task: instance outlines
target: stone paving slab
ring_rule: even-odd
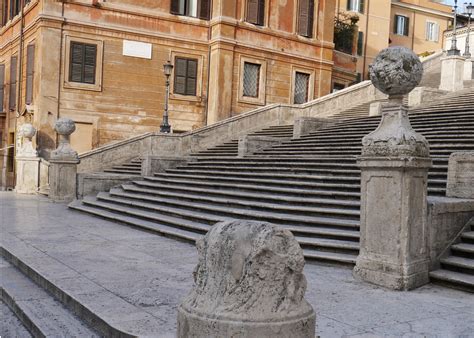
[[[1,244],[24,255],[24,259],[55,281],[58,286],[82,297],[97,312],[115,324],[125,326],[141,335],[164,337],[173,337],[176,329],[176,310],[179,302],[192,287],[192,272],[197,261],[197,254],[193,245],[165,238],[69,210],[65,205],[52,203],[41,197],[32,197],[0,192],[0,206]],[[305,271],[308,281],[307,299],[315,308],[317,315],[317,333],[323,337],[357,336],[458,337],[474,337],[474,295],[433,285],[428,285],[412,292],[393,292],[354,280],[350,269],[312,264],[307,264]],[[117,308],[110,301],[110,294],[120,301],[124,308]]]
[[[0,337],[12,338],[15,337],[28,338],[32,337],[32,336],[12,311],[8,307],[6,304],[0,301],[0,319],[1,317],[0,326]]]

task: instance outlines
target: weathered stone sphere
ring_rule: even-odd
[[[407,94],[413,90],[421,81],[423,73],[423,66],[417,55],[411,50],[404,47],[397,46],[387,48],[381,51],[376,58],[373,64],[369,66],[369,71],[371,80],[375,87],[384,93],[390,96],[401,96]]]
[[[75,123],[72,119],[68,118],[60,118],[56,121],[55,126],[55,130],[58,134],[67,136],[72,134],[76,129]]]
[[[20,136],[25,138],[29,139],[33,138],[36,133],[36,130],[32,124],[28,123],[26,123],[21,126],[18,131]]]

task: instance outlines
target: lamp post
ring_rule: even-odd
[[[465,52],[463,56],[469,58],[471,57],[470,48],[470,35],[471,21],[471,17],[473,14],[474,10],[474,6],[470,1],[469,3],[465,3],[466,7],[466,13],[465,13],[468,17],[467,35],[466,40],[465,48]]]
[[[457,8],[458,8],[457,4],[457,0],[455,0],[454,9],[454,21],[453,36],[452,40],[451,49],[446,53],[450,56],[456,55],[460,55],[460,50],[457,49]]]
[[[169,78],[172,72],[174,66],[173,66],[169,60],[163,66],[164,74],[166,77],[166,86],[165,103],[162,123],[160,127],[160,132],[165,133],[170,133],[171,131],[171,126],[169,125],[168,118],[168,109],[169,91],[170,83]]]

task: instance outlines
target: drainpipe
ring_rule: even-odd
[[[211,36],[212,38],[211,30],[211,26],[210,21],[212,21],[213,13],[212,2],[210,2],[211,7],[210,10],[210,19],[208,23],[208,57],[207,78],[206,99],[205,103],[206,107],[205,106],[204,126],[207,126],[208,117],[209,109],[209,94],[210,90],[209,86],[210,82],[210,76],[211,54]]]
[[[65,21],[65,16],[64,18],[65,10],[65,2],[68,0],[62,0],[61,3],[61,16],[60,41],[60,48],[59,52],[60,52],[59,58],[58,69],[58,80],[57,103],[57,107],[56,120],[58,120],[60,116],[60,106],[61,90],[61,86],[63,59],[63,36]],[[59,135],[56,134],[56,141],[55,143],[57,146],[58,142]]]
[[[18,87],[19,85],[17,100],[17,114],[18,112],[17,118],[21,111],[22,91],[22,86],[23,78],[22,80],[23,70],[23,58],[24,36],[24,1],[26,0],[21,0],[20,4],[21,8],[20,17],[20,35],[19,58],[19,64]]]

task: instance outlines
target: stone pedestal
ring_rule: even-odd
[[[464,67],[464,81],[470,81],[474,79],[474,69],[473,71],[474,63],[474,58],[470,58],[466,59]]]
[[[71,148],[70,141],[70,136],[75,130],[75,125],[74,121],[68,118],[61,118],[56,121],[55,128],[60,137],[57,149],[51,153],[49,174],[50,190],[49,196],[53,201],[60,202],[70,202],[76,197],[76,182],[77,166],[80,162],[77,152]]]
[[[369,116],[380,116],[382,111],[382,102],[373,102],[370,104],[369,111]]]
[[[447,190],[446,195],[449,197],[463,198],[474,199],[474,152],[457,152],[451,154],[449,160],[448,171]]]
[[[77,165],[81,162],[77,159],[50,159],[49,177],[50,185],[50,189],[49,198],[56,202],[69,202],[75,199],[76,193],[76,183]]]
[[[325,118],[305,117],[300,117],[295,120],[293,131],[293,138],[301,138],[301,136],[305,135],[325,127],[330,125],[334,123],[334,120],[329,119]]]
[[[306,280],[303,273],[304,261],[303,253],[297,241],[289,231],[267,223],[237,220],[215,224],[203,239],[198,240],[197,245],[199,261],[194,273],[195,286],[178,308],[178,338],[196,337],[275,338],[291,337],[296,338],[310,338],[315,336],[315,313],[311,306],[304,298],[306,287]]]
[[[251,155],[261,150],[281,143],[282,140],[279,138],[263,136],[251,135],[245,135],[247,136],[240,137],[238,143],[238,156],[243,157]]]
[[[23,194],[35,194],[38,192],[39,188],[40,162],[42,160],[38,157],[34,157],[16,156],[16,181],[15,192]]]
[[[424,103],[430,102],[434,99],[438,98],[442,95],[444,95],[448,92],[445,91],[433,88],[425,87],[416,87],[413,91],[409,93],[408,98],[408,106],[412,107],[417,106]]]
[[[465,87],[463,86],[464,76],[465,58],[461,56],[448,56],[441,59],[441,79],[439,89],[452,92],[461,90]]]

